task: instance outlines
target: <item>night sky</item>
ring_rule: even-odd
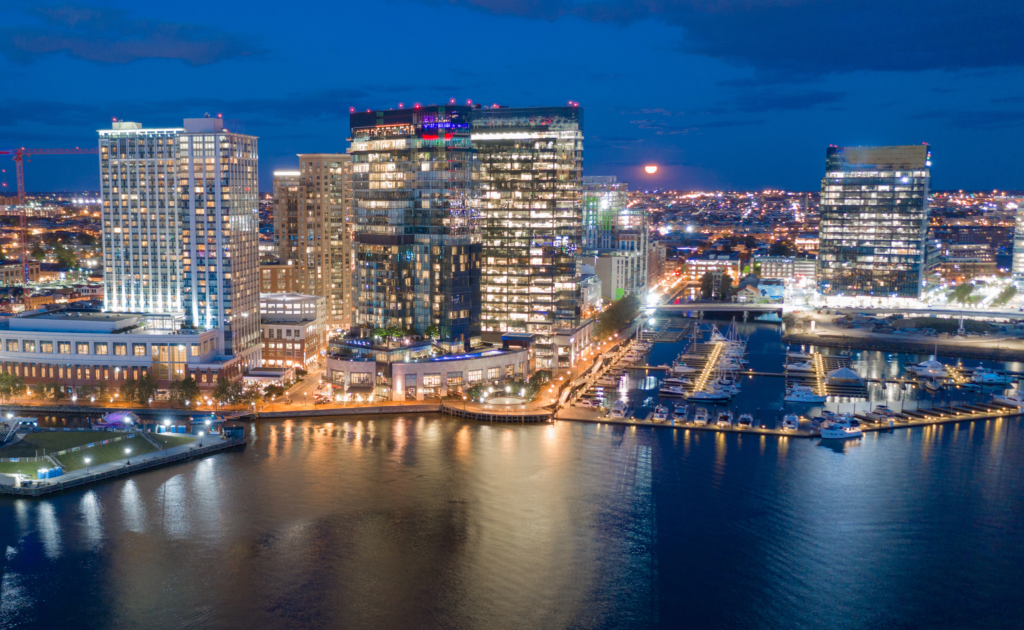
[[[585,109],[585,174],[616,174],[636,188],[818,190],[827,144],[932,144],[934,189],[1024,189],[1024,161],[1018,150],[1024,139],[1024,2],[1017,0],[716,0],[608,2],[523,0],[307,2],[217,2],[46,4],[0,1],[0,148],[97,146],[96,128],[109,127],[112,116],[153,126],[180,126],[182,118],[222,113],[230,129],[260,136],[261,187],[268,192],[273,169],[295,167],[297,152],[345,152],[349,110],[466,101],[514,106],[561,105],[577,100]],[[28,191],[98,189],[96,157],[34,158],[27,168]],[[14,188],[13,164],[3,158],[7,189]],[[662,166],[656,177],[642,173],[645,162]]]

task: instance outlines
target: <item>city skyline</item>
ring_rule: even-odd
[[[808,1],[750,9],[726,4],[631,7],[614,3],[437,5],[402,1],[388,4],[388,32],[415,32],[424,24],[442,23],[479,54],[453,55],[441,71],[392,73],[416,55],[415,39],[379,43],[372,29],[358,29],[341,45],[325,31],[339,19],[370,25],[378,18],[377,6],[315,7],[300,13],[256,11],[241,14],[226,7],[179,5],[170,10],[123,4],[95,7],[75,5],[0,8],[8,27],[0,31],[0,78],[23,88],[0,106],[2,147],[90,146],[90,135],[116,117],[156,127],[199,113],[223,114],[230,129],[259,137],[264,166],[259,188],[269,192],[272,171],[296,167],[295,153],[338,152],[346,145],[350,112],[449,102],[540,106],[578,102],[589,111],[588,175],[614,175],[637,190],[648,188],[710,190],[817,189],[823,146],[931,144],[942,157],[933,169],[934,190],[1020,188],[1021,167],[1012,150],[1022,133],[1021,52],[1010,35],[1020,23],[1018,7],[1000,2],[939,15],[914,1],[884,8],[871,2],[848,14],[815,11]],[[96,164],[89,157],[35,158],[27,174],[28,191],[92,189]],[[156,74],[184,88],[159,98],[125,89]],[[555,42],[568,53],[554,65],[545,46],[493,46],[491,42],[507,35],[519,42]],[[855,47],[869,28],[884,45]],[[266,84],[266,76],[290,76],[291,82]],[[653,177],[642,172],[648,162],[662,167]],[[954,39],[967,54],[952,54],[947,43]],[[13,168],[6,167],[7,190],[13,188]],[[834,41],[838,52],[826,56],[823,46]],[[310,24],[309,10],[322,17]]]

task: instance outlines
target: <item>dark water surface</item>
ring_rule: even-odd
[[[1020,628],[1024,622],[1024,543],[1024,434],[1019,418],[875,433],[833,449],[815,440],[569,423],[522,427],[488,426],[435,416],[350,421],[266,422],[252,428],[248,448],[42,500],[0,499],[0,548],[3,552],[1,628],[849,628]]]

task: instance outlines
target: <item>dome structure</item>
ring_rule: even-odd
[[[92,423],[94,428],[110,428],[115,429],[120,428],[125,429],[132,428],[140,424],[140,418],[134,413],[130,411],[116,411],[104,416],[100,421]]]

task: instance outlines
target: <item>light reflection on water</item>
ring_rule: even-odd
[[[247,448],[36,501],[0,499],[0,540],[6,548],[0,628],[45,627],[109,628],[476,627],[498,628],[769,627],[777,628],[960,627],[1018,627],[1024,611],[1018,592],[1024,553],[1017,534],[1024,509],[1024,432],[1019,418],[867,434],[862,440],[827,446],[816,440],[574,423],[534,426],[485,425],[430,415],[398,418],[297,420],[252,424]]]

